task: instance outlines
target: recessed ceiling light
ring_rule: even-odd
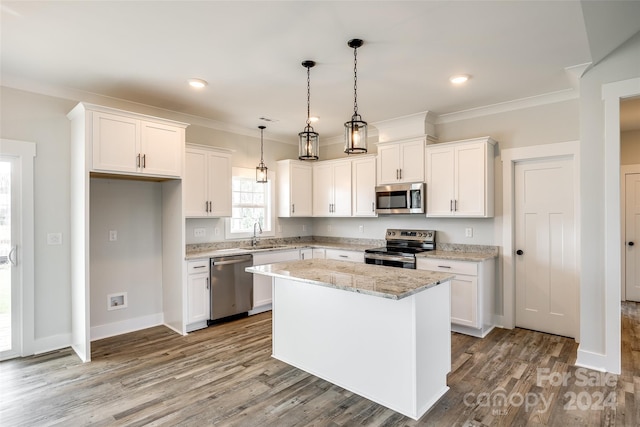
[[[188,83],[191,87],[201,89],[199,88],[203,88],[208,85],[208,82],[202,79],[194,78],[192,78],[188,80]]]
[[[456,75],[449,78],[450,82],[454,84],[460,84],[464,83],[469,80],[470,76],[468,75]]]

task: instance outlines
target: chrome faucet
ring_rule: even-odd
[[[256,225],[259,229],[259,233],[262,234],[263,231],[261,226],[259,222],[255,222],[254,225],[254,230],[252,239],[251,243],[252,247],[253,247],[257,246],[259,239],[257,235],[256,229]]]

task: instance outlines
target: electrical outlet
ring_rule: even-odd
[[[47,236],[47,244],[50,245],[61,245],[62,243],[62,233],[48,233]]]
[[[194,237],[205,237],[206,235],[206,229],[204,228],[194,228]]]
[[[359,232],[362,233],[364,232],[364,227],[363,225],[359,225]]]
[[[468,226],[465,230],[465,237],[469,238],[473,237],[473,228],[469,227]]]
[[[109,230],[109,241],[117,241],[117,230]]]
[[[217,227],[216,228],[215,226],[214,233],[217,237],[220,233],[220,229]]]

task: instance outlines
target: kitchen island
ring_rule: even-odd
[[[249,267],[247,271],[272,277],[273,295],[273,330],[272,357],[310,373],[414,419],[418,419],[447,391],[446,376],[451,368],[450,303],[450,274],[322,259],[311,259]]]

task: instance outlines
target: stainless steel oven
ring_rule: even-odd
[[[433,230],[412,230],[388,229],[385,238],[387,245],[384,247],[365,250],[365,263],[394,267],[416,269],[416,254],[427,251],[435,250],[435,240],[436,232]]]
[[[394,184],[377,186],[375,191],[376,193],[376,212],[379,214],[416,214],[425,213],[425,193],[426,185],[422,182],[414,183]]]

